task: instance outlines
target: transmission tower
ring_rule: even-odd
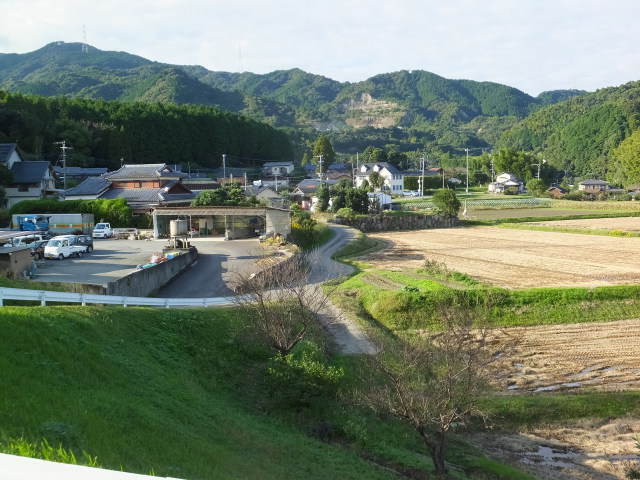
[[[82,52],[84,53],[88,53],[88,47],[86,37],[86,27],[83,23],[83,35]]]

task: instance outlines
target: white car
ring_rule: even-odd
[[[93,238],[107,238],[113,236],[113,230],[110,225],[110,223],[98,223],[93,230],[92,235]]]
[[[48,241],[48,242],[44,249],[44,258],[55,259],[61,260],[68,257],[81,257],[87,247],[84,245],[74,245],[73,239],[65,236],[61,236],[59,237],[55,237]]]
[[[416,190],[412,190],[410,191],[403,191],[403,196],[419,196],[420,194],[420,192]]]

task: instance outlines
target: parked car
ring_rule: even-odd
[[[110,223],[98,223],[93,230],[92,235],[93,238],[107,238],[113,236],[113,230],[110,225]]]
[[[44,258],[44,250],[49,241],[50,240],[44,239],[46,240],[40,240],[32,243],[28,246],[31,248],[31,255],[37,260]]]
[[[44,249],[44,258],[55,258],[61,260],[68,257],[81,257],[86,248],[84,245],[79,245],[75,244],[73,236],[58,236],[60,237],[55,237],[48,241],[48,242]]]
[[[411,190],[409,191],[403,191],[403,196],[419,196],[420,194],[420,192],[416,190]]]
[[[94,248],[93,243],[93,239],[91,235],[75,235],[74,245],[80,245],[85,247],[85,251],[86,253],[90,253],[92,252]]]

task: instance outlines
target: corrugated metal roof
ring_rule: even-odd
[[[209,216],[224,215],[245,215],[249,216],[262,215],[266,215],[267,211],[272,211],[289,212],[289,210],[269,207],[226,207],[222,206],[216,207],[213,206],[209,207],[160,207],[153,210],[153,215],[168,216],[193,215]]]

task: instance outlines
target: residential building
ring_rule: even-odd
[[[578,190],[582,191],[586,191],[588,193],[599,193],[603,191],[609,190],[610,185],[607,181],[595,179],[588,179],[578,184]]]
[[[392,194],[401,194],[404,187],[404,176],[415,176],[415,172],[405,172],[401,171],[394,166],[386,162],[379,162],[377,163],[365,163],[360,165],[357,170],[355,177],[356,183],[356,187],[360,187],[365,180],[369,181],[369,177],[372,172],[377,172],[385,180],[381,190],[385,190]]]
[[[116,171],[107,173],[98,178],[88,178],[77,186],[65,192],[65,199],[94,199],[98,198],[111,199],[124,198],[132,210],[137,213],[147,213],[157,206],[174,206],[189,205],[196,195],[182,180],[188,175],[176,171],[165,164],[143,164],[139,165],[125,165]]]
[[[20,150],[15,143],[9,143],[7,144],[0,144],[0,163],[8,168],[12,175],[13,179],[11,185],[4,187],[5,192],[4,207],[10,208],[17,203],[24,200],[36,200],[48,197],[53,197],[57,196],[59,192],[55,189],[55,174],[49,161],[26,161]]]
[[[508,172],[504,172],[496,176],[496,180],[488,185],[488,191],[492,193],[504,193],[507,189],[512,188],[516,189],[518,193],[523,193],[525,189],[524,183],[518,179],[516,175]]]
[[[263,171],[265,175],[272,176],[287,176],[294,171],[294,163],[291,161],[281,161],[277,162],[267,162],[263,164]]]

